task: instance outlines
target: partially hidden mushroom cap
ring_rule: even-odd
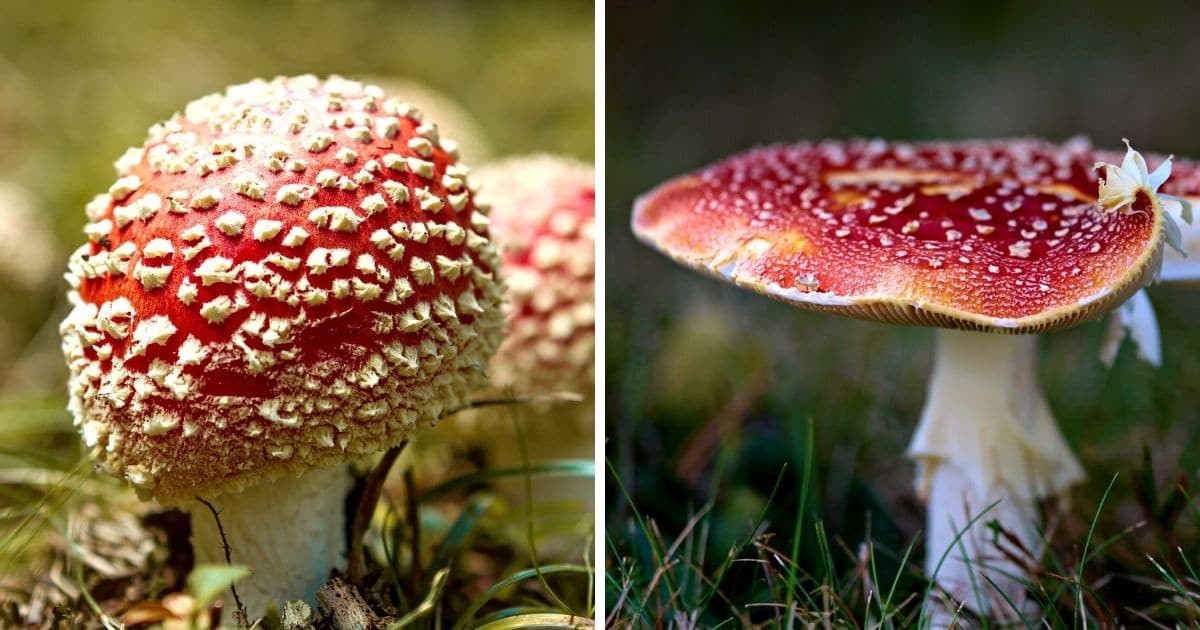
[[[1147,174],[1140,156],[1130,149],[1136,160],[1098,172],[1095,153],[1084,143],[1052,144],[1033,140],[911,144],[866,140],[766,147],[739,155],[663,184],[636,202],[632,229],[643,240],[682,263],[798,306],[887,322],[1015,333],[1063,328],[1112,308],[1138,289],[1160,263],[1165,220],[1155,193],[1163,173]]]
[[[128,150],[116,163],[119,179],[87,206],[87,243],[71,256],[68,275],[73,309],[60,328],[69,369],[70,408],[92,458],[104,470],[129,480],[140,492],[168,502],[236,489],[285,473],[297,474],[386,448],[463,402],[486,381],[484,367],[501,340],[503,296],[484,212],[475,205],[463,165],[441,144],[436,125],[416,108],[385,97],[380,89],[335,77],[325,81],[307,76],[250,82],[191,102],[181,114],[151,128],[144,146]]]
[[[1170,178],[1163,183],[1159,191],[1164,212],[1178,219],[1177,224],[1180,229],[1180,248],[1186,255],[1172,248],[1165,249],[1161,268],[1157,280],[1169,283],[1195,283],[1200,280],[1200,222],[1188,221],[1184,207],[1185,203],[1194,206],[1200,203],[1200,165],[1193,161],[1159,154],[1149,153],[1144,156],[1148,167],[1160,168],[1168,159],[1172,162]],[[1138,292],[1112,313],[1100,352],[1100,359],[1111,367],[1126,335],[1133,341],[1139,357],[1152,365],[1161,366],[1161,350],[1160,332],[1152,304],[1145,292]],[[1123,159],[1118,151],[1097,150],[1097,158],[1103,161],[1114,162]]]
[[[595,304],[594,170],[591,166],[566,157],[542,154],[507,158],[478,168],[472,178],[480,186],[479,200],[492,206],[490,217],[493,237],[502,258],[509,303],[509,332],[491,364],[494,383],[524,391],[562,389],[592,389],[594,366]]]
[[[1197,283],[1200,279],[1200,219],[1189,222],[1183,221],[1177,222],[1181,232],[1181,248],[1187,252],[1187,257],[1172,249],[1168,249],[1164,252],[1163,263],[1159,279],[1164,282]],[[1178,198],[1193,205],[1193,214],[1200,210],[1200,163],[1187,159],[1174,159],[1172,163],[1172,175],[1160,188],[1161,192]],[[1163,205],[1165,211],[1179,217],[1182,210],[1179,200],[1165,199]],[[1157,166],[1165,162],[1170,157],[1156,154],[1147,154],[1146,159],[1149,165]],[[1105,157],[1110,159],[1114,153],[1110,152]]]

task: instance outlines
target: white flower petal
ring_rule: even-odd
[[[1121,169],[1134,178],[1137,182],[1145,184],[1148,180],[1148,169],[1145,161],[1143,157],[1138,151],[1134,150],[1127,139],[1123,139],[1127,147],[1127,151],[1122,164]]]
[[[1193,255],[1186,258],[1171,250],[1167,249],[1163,254],[1162,266],[1160,280],[1164,282],[1194,282],[1200,279],[1200,256]],[[1178,223],[1184,212],[1180,201],[1185,201],[1169,195],[1159,195],[1165,213],[1175,216],[1182,233],[1182,245],[1183,249],[1193,254],[1200,252],[1200,221],[1190,224]]]
[[[1170,213],[1178,214],[1179,218],[1189,225],[1193,224],[1193,210],[1191,202],[1184,198],[1162,193],[1158,195],[1161,201],[1168,202],[1163,204],[1164,210]]]
[[[1166,241],[1169,246],[1185,258],[1187,257],[1187,251],[1183,248],[1182,239],[1182,233],[1174,217],[1169,213],[1163,213],[1166,235]]]
[[[1147,184],[1151,191],[1156,192],[1161,185],[1169,178],[1172,168],[1172,158],[1168,158],[1157,168],[1149,175]]]

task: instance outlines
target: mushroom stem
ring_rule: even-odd
[[[918,465],[918,491],[927,501],[926,572],[953,601],[950,611],[961,603],[983,615],[1014,617],[1028,597],[1022,581],[1040,561],[1042,547],[1037,506],[1038,499],[1058,494],[1083,478],[1083,470],[1057,427],[1046,400],[1037,385],[1036,335],[1013,336],[939,329],[935,362],[923,415],[907,453]]]
[[[207,498],[219,512],[220,530],[210,510],[197,500],[185,505],[192,518],[192,544],[196,563],[222,564],[226,562],[221,530],[230,549],[232,563],[249,567],[254,573],[237,584],[238,593],[252,620],[264,614],[271,602],[281,609],[284,601],[300,599],[315,606],[317,593],[335,564],[340,564],[345,557],[346,541],[344,501],[353,483],[346,464],[328,469],[314,469],[298,477],[286,476],[233,493]]]

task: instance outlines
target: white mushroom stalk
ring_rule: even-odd
[[[347,466],[343,464],[329,469],[314,469],[297,477],[285,476],[274,481],[249,487],[240,492],[219,494],[207,500],[218,513],[220,526],[211,509],[199,500],[184,504],[192,522],[192,545],[196,563],[224,565],[227,561],[226,544],[229,548],[228,562],[251,567],[253,572],[236,585],[237,595],[253,620],[271,605],[280,606],[279,595],[315,603],[318,590],[328,577],[329,569],[343,564],[346,554],[346,525],[344,501],[354,483]]]
[[[1019,579],[1027,574],[1028,563],[1037,564],[1043,547],[1038,527],[1037,500],[1058,494],[1084,478],[1083,469],[1065,441],[1037,384],[1036,335],[1010,336],[943,329],[938,331],[936,357],[926,405],[907,454],[918,464],[918,490],[928,501],[926,573],[957,602],[966,602],[971,609],[1000,618],[1016,616],[1008,601],[1020,606],[1027,594]]]
[[[1019,619],[1026,605],[1029,568],[1040,564],[1043,548],[1038,501],[1060,495],[1084,478],[1084,470],[1066,442],[1037,383],[1036,335],[1008,336],[939,329],[935,364],[926,405],[907,454],[918,464],[918,493],[928,501],[926,572],[950,599],[936,599],[931,607],[934,625],[948,622],[960,602],[979,613],[999,619]],[[1183,221],[1190,223],[1190,205],[1187,201],[1156,192],[1170,174],[1171,159],[1149,173],[1143,156],[1129,147],[1122,165],[1096,164],[1105,171],[1099,186],[1098,204],[1107,212],[1131,212],[1138,195],[1177,203]],[[1160,360],[1157,326],[1149,299],[1141,291],[1115,311],[1102,357],[1115,353],[1126,326],[1138,344],[1143,357],[1155,364]],[[1170,213],[1164,212],[1167,244],[1184,256],[1181,234]]]

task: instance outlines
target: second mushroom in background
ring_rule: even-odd
[[[54,343],[54,323],[43,323],[41,319],[52,303],[48,298],[55,289],[55,279],[59,271],[59,250],[47,219],[47,214],[31,193],[16,184],[0,180],[0,357],[8,361],[0,361],[0,392],[21,395],[43,395],[49,388],[60,388],[61,360]]]
[[[509,332],[491,363],[493,386],[513,388],[522,392],[570,390],[590,397],[594,379],[595,283],[595,188],[593,167],[570,158],[543,154],[512,157],[485,164],[474,171],[471,178],[480,186],[479,202],[490,205],[490,227],[501,258],[507,287]]]
[[[512,418],[518,415],[531,464],[571,460],[593,460],[593,402],[595,347],[595,187],[593,166],[565,156],[536,154],[509,157],[475,168],[470,178],[479,187],[478,202],[488,205],[491,235],[500,253],[507,300],[508,333],[488,367],[492,380],[487,395],[498,397],[513,395],[535,399],[514,409],[505,405],[461,412],[438,428],[441,440],[473,445],[483,450],[489,465],[507,468],[523,465]],[[592,478],[570,480],[536,480],[538,501],[563,499],[578,503],[584,514],[590,514],[594,503]],[[537,399],[558,394],[578,395],[580,402],[552,402]],[[524,496],[519,488],[513,488],[513,496]]]

